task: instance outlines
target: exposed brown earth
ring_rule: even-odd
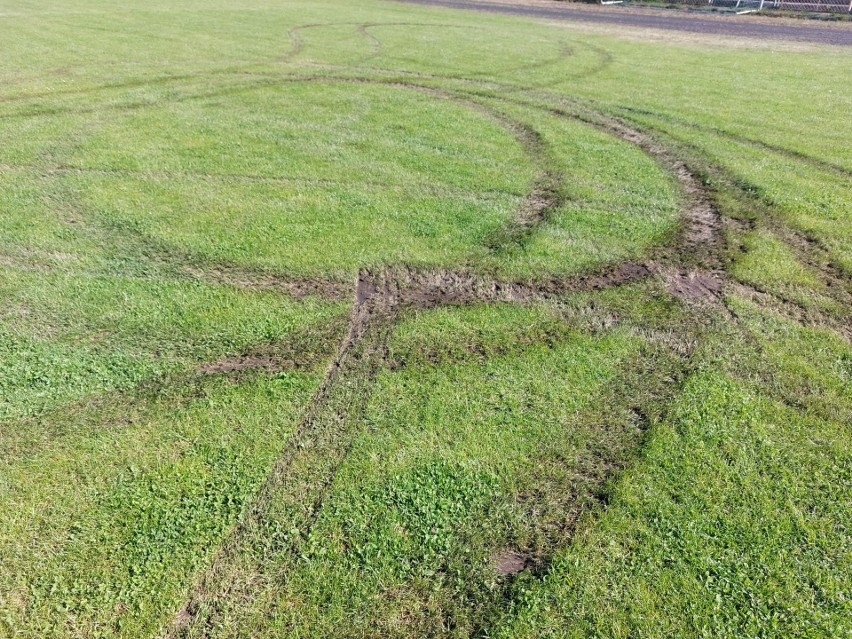
[[[502,576],[509,576],[520,572],[526,568],[529,564],[530,558],[520,553],[510,550],[497,555],[494,559],[495,570]]]
[[[676,271],[664,273],[667,289],[673,296],[685,299],[714,299],[719,298],[724,284],[724,275],[718,272],[696,271],[688,272]]]

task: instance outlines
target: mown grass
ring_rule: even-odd
[[[836,637],[848,633],[849,511],[845,495],[850,486],[848,433],[850,388],[848,343],[823,330],[805,329],[735,299],[731,302],[761,346],[757,351],[736,339],[716,350],[706,368],[690,377],[670,416],[653,431],[641,460],[621,478],[605,515],[583,529],[573,547],[557,557],[550,575],[519,599],[512,613],[501,621],[498,636],[767,636]]]
[[[317,372],[292,371],[271,377],[261,377],[236,385],[223,378],[211,379],[158,397],[153,395],[129,406],[121,396],[95,411],[75,409],[58,411],[22,428],[38,429],[26,447],[4,451],[0,489],[2,504],[2,577],[3,633],[36,636],[152,636],[192,578],[193,571],[203,566],[228,529],[239,518],[244,502],[257,490],[320,377]]]
[[[614,636],[836,637],[849,633],[849,424],[852,420],[849,284],[850,139],[848,72],[830,48],[739,43],[726,48],[695,35],[668,42],[586,34],[568,26],[389,3],[155,0],[138,7],[97,0],[0,3],[0,609],[0,635],[12,637],[155,637],[188,615],[184,636]],[[658,274],[632,286],[524,301],[406,311],[394,325],[373,327],[360,365],[345,364],[327,401],[315,393],[344,334],[348,304],[338,292],[363,269],[426,268],[549,283],[629,260],[673,254],[684,197],[667,169],[633,145],[553,110],[576,106],[626,118],[663,142],[700,174],[725,220],[725,293],[714,301],[675,300]],[[227,544],[237,544],[232,585],[199,611],[184,609]],[[544,187],[554,206],[514,227],[530,209],[530,190]],[[267,473],[292,449],[296,460],[277,481]],[[514,552],[524,570],[502,575],[499,564]],[[290,295],[288,285],[306,276],[311,295]]]
[[[546,308],[476,307],[472,309],[430,312],[404,322],[389,348],[399,367],[379,375],[357,436],[344,463],[337,470],[322,510],[296,556],[284,556],[282,565],[264,565],[261,570],[288,575],[283,589],[278,583],[234,616],[230,628],[257,634],[335,636],[345,623],[352,635],[419,635],[446,632],[452,623],[458,635],[474,632],[498,601],[503,588],[493,565],[499,553],[517,549],[532,557],[545,554],[563,535],[558,531],[568,500],[577,499],[571,507],[581,509],[594,485],[593,476],[599,457],[618,458],[623,439],[639,433],[629,419],[600,430],[594,420],[608,408],[595,402],[617,374],[619,362],[636,354],[642,342],[623,333],[594,338],[569,329]],[[487,356],[509,339],[521,343],[509,352]],[[539,515],[530,527],[529,508]],[[541,527],[553,527],[550,540]]]
[[[123,390],[166,376],[189,371],[200,364],[239,354],[259,344],[272,344],[297,338],[307,350],[330,351],[329,345],[316,344],[329,332],[330,323],[342,321],[345,306],[312,301],[298,303],[273,293],[249,293],[198,283],[159,282],[116,276],[82,277],[70,275],[26,272],[0,269],[0,288],[7,305],[3,328],[0,415],[5,419],[38,413],[61,404],[108,391]]]

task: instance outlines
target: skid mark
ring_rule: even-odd
[[[163,634],[166,638],[209,636],[221,616],[230,614],[227,604],[253,598],[273,580],[278,583],[287,576],[264,565],[273,563],[271,559],[294,555],[317,517],[326,493],[357,432],[355,424],[369,394],[369,388],[376,373],[385,365],[387,338],[401,309],[502,301],[521,303],[573,291],[599,290],[644,278],[651,272],[642,265],[620,265],[610,272],[586,275],[542,285],[495,281],[468,273],[397,268],[362,272],[356,281],[348,331],[294,435],[271,470],[257,497],[222,545]],[[272,534],[283,520],[298,527],[298,534],[289,537]]]
[[[798,151],[735,133],[713,126],[704,125],[681,118],[648,110],[631,107],[623,107],[622,109],[625,113],[648,117],[664,122],[718,136],[742,144],[780,155],[790,159],[802,162],[824,171],[832,173],[845,178],[852,178],[852,170],[834,163],[802,153]]]
[[[384,359],[387,338],[397,310],[393,298],[385,293],[386,285],[368,272],[358,278],[348,331],[320,386],[309,404],[299,425],[272,468],[257,497],[217,551],[208,569],[201,574],[184,605],[179,610],[164,633],[164,637],[208,636],[220,615],[227,614],[227,604],[251,595],[262,588],[264,580],[273,577],[263,570],[264,564],[272,557],[294,552],[302,541],[301,532],[309,530],[319,510],[337,467],[345,457],[355,434],[353,424],[365,401],[369,385]],[[291,528],[280,530],[279,523],[287,523]]]
[[[239,614],[241,603],[263,597],[271,587],[287,579],[288,560],[297,557],[316,520],[340,466],[359,431],[358,424],[376,374],[387,362],[387,340],[401,311],[451,305],[505,302],[521,304],[551,299],[574,292],[604,290],[653,277],[662,279],[670,293],[679,299],[720,304],[726,282],[721,214],[701,172],[651,133],[592,107],[560,98],[559,105],[543,106],[527,98],[505,94],[542,88],[457,76],[410,74],[403,80],[372,76],[294,75],[235,71],[235,77],[255,79],[253,83],[179,97],[173,101],[196,99],[295,82],[365,83],[418,91],[433,98],[448,100],[483,113],[513,135],[533,165],[537,176],[513,220],[488,243],[493,250],[521,242],[560,204],[559,186],[566,177],[551,170],[546,146],[534,129],[483,103],[483,98],[498,99],[582,122],[635,145],[674,175],[684,195],[682,226],[675,243],[646,260],[611,264],[566,279],[545,275],[536,281],[500,280],[462,269],[419,269],[401,266],[361,271],[353,285],[319,278],[293,278],[232,265],[198,264],[194,257],[122,228],[110,231],[136,242],[145,257],[180,274],[217,283],[278,292],[299,297],[314,295],[331,299],[353,299],[349,322],[334,358],[295,431],[271,468],[260,490],[198,577],[163,633],[166,638],[211,636],[222,621]],[[607,502],[599,487],[623,467],[640,440],[639,434],[622,448],[589,453],[590,472],[583,479],[589,500],[566,497],[564,526],[552,534],[561,543],[570,540],[581,513]],[[277,370],[297,358],[258,350],[204,365],[199,372],[232,374],[251,369]],[[690,370],[692,349],[698,338],[687,334],[690,329],[677,327],[680,337],[678,354],[683,360],[677,381],[661,375],[653,382],[654,402],[664,404],[676,394],[680,381]],[[512,548],[494,556],[495,567],[505,578],[529,568],[542,575],[548,569],[548,557],[530,557],[523,548]],[[643,398],[630,397],[621,387],[614,389],[608,403],[614,412],[628,405],[640,433],[660,416]],[[382,42],[369,31],[384,24],[349,24],[368,41],[371,51],[359,64],[382,55]],[[291,61],[304,50],[303,31],[334,24],[296,26],[287,33],[292,46],[283,61]],[[664,369],[650,355],[624,374],[632,379],[649,379]],[[613,58],[604,50],[597,50],[599,64],[573,76],[577,80],[608,68]],[[449,90],[425,82],[451,80],[462,85]],[[764,293],[736,287],[734,292],[763,300]],[[814,317],[795,312],[798,321],[814,321]],[[503,95],[476,93],[496,87]],[[228,179],[267,179],[256,176],[228,176]],[[376,73],[405,73],[401,70],[376,69]],[[77,170],[69,167],[54,167],[55,173]],[[359,69],[326,65],[338,71]],[[120,108],[144,108],[142,103]],[[566,47],[563,57],[573,53]]]

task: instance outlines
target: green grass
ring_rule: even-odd
[[[848,431],[841,423],[805,416],[748,389],[718,371],[705,371],[690,379],[670,418],[655,431],[639,463],[623,477],[605,516],[581,532],[573,548],[558,555],[549,575],[521,598],[510,615],[501,621],[498,636],[517,637],[565,636],[654,637],[689,636],[716,637],[765,636],[837,637],[849,633],[848,579],[850,550],[846,533],[850,524],[844,496],[850,489]]]
[[[67,410],[47,417],[29,428],[39,428],[38,440],[16,454],[4,455],[0,487],[3,570],[0,579],[4,612],[3,632],[34,636],[81,635],[85,634],[131,636],[153,634],[173,604],[241,512],[244,501],[255,492],[294,425],[302,407],[319,379],[318,373],[288,372],[235,385],[221,378],[183,389],[184,396],[150,397],[130,407],[120,398],[96,411]],[[47,437],[50,427],[62,430]]]
[[[849,425],[852,421],[851,289],[852,129],[845,50],[798,43],[720,43],[692,33],[664,38],[390,2],[155,0],[136,6],[97,0],[0,0],[0,571],[0,637],[158,637],[187,616],[181,637],[838,637],[850,634]],[[671,171],[631,143],[560,111],[622,116],[696,170],[724,219],[724,289],[717,301],[673,298],[660,271],[627,286],[529,299],[374,313],[335,366],[359,272],[392,279],[412,270],[551,285],[631,260],[674,259],[685,195]],[[498,566],[509,552],[526,562],[518,574],[502,574]],[[530,191],[543,191],[553,206],[525,220],[538,203]]]
[[[0,289],[7,304],[0,358],[0,415],[4,418],[35,414],[58,405],[108,391],[125,390],[170,374],[185,372],[202,363],[215,361],[230,355],[238,355],[256,345],[299,340],[305,352],[329,350],[322,342],[332,322],[341,323],[344,305],[310,301],[298,303],[276,294],[240,292],[229,287],[216,287],[199,283],[153,281],[116,276],[81,277],[72,275],[24,272],[0,269]]]
[[[510,547],[542,555],[554,542],[529,525],[529,501],[534,494],[548,494],[556,486],[571,485],[580,496],[589,491],[587,472],[596,465],[597,451],[622,437],[630,438],[629,424],[614,424],[611,429],[599,430],[594,422],[604,408],[594,403],[616,374],[619,362],[636,354],[641,342],[618,333],[597,339],[566,331],[544,308],[529,309],[478,307],[461,311],[428,313],[403,323],[390,348],[405,366],[381,374],[364,413],[362,430],[336,474],[320,514],[297,557],[285,556],[281,565],[265,564],[263,571],[288,573],[287,586],[259,596],[258,601],[233,617],[232,627],[251,634],[335,636],[343,624],[354,624],[348,631],[355,635],[418,635],[441,632],[444,615],[451,615],[461,635],[480,625],[501,592],[491,556]],[[501,356],[438,354],[425,363],[416,354],[432,347],[442,350],[460,342],[467,346],[500,344],[511,335],[533,344]],[[556,527],[564,507],[555,493],[550,504],[538,503],[539,521],[552,517]],[[550,329],[564,333],[554,337],[549,347],[535,344],[537,335]],[[481,330],[482,340],[461,337]],[[411,345],[410,335],[422,336]],[[517,329],[533,325],[518,336]]]

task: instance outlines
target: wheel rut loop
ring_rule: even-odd
[[[721,265],[721,217],[697,173],[655,139],[617,119],[594,111],[571,112],[550,108],[554,114],[582,120],[606,132],[633,143],[670,170],[680,184],[687,199],[682,227],[673,256],[664,256],[665,261],[624,262],[581,275],[536,282],[502,281],[463,271],[417,269],[405,267],[361,271],[355,283],[348,331],[296,430],[237,526],[229,533],[164,633],[165,638],[208,636],[223,623],[235,623],[248,599],[259,603],[258,609],[274,610],[274,593],[288,578],[296,558],[304,554],[309,537],[338,470],[360,432],[359,420],[365,409],[375,376],[386,363],[389,334],[402,309],[478,303],[535,301],[571,292],[600,290],[662,274],[674,295],[687,298],[696,290],[703,294],[718,295],[716,274]],[[520,241],[558,205],[561,176],[548,170],[545,144],[534,130],[466,94],[418,85],[372,79],[340,78],[341,81],[375,83],[418,90],[480,110],[512,131],[533,162],[538,174],[528,197],[494,249]],[[683,280],[700,283],[684,287]]]

